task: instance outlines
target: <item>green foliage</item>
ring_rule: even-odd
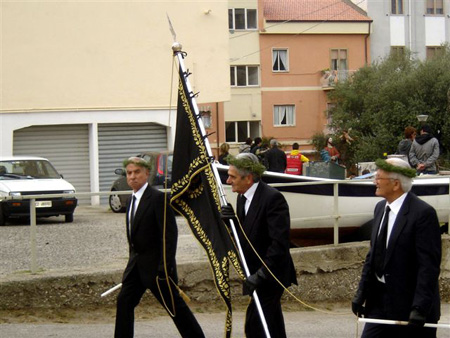
[[[329,92],[329,99],[337,103],[332,113],[332,123],[330,127],[339,135],[345,130],[351,129],[351,136],[356,140],[350,145],[349,162],[372,161],[378,158],[383,158],[384,153],[392,154],[396,151],[398,143],[403,137],[404,127],[409,126],[420,127],[416,116],[422,114],[429,115],[427,122],[432,128],[436,137],[440,140],[445,152],[445,157],[449,157],[450,143],[450,121],[448,117],[450,112],[450,49],[449,45],[444,45],[442,54],[430,60],[420,61],[410,58],[409,52],[402,56],[392,55],[378,63],[361,68],[348,81],[338,83],[333,91]]]
[[[327,136],[323,133],[322,132],[318,132],[312,136],[311,142],[314,148],[317,152],[320,152],[326,145],[327,140]]]

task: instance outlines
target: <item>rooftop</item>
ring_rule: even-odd
[[[354,4],[349,0],[264,0],[264,16],[267,21],[333,21],[337,22],[348,21],[373,21],[367,16],[366,12]]]

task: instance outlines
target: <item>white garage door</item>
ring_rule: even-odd
[[[78,192],[89,192],[90,190],[88,130],[88,125],[53,125],[51,126],[34,126],[21,129],[14,131],[13,148],[13,155],[18,156],[23,155],[43,157],[49,160],[63,177],[73,185]],[[79,198],[79,204],[87,205],[90,204],[90,197]]]
[[[145,151],[156,151],[167,150],[167,134],[166,127],[152,123],[132,123],[128,124],[98,124],[99,153],[100,191],[109,191],[113,182],[120,176],[114,175],[114,169],[122,167],[123,160],[131,156],[133,156]],[[107,204],[107,197],[101,197],[101,204]]]

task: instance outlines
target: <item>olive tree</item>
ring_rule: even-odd
[[[331,128],[338,137],[345,131],[351,130],[350,134],[354,141],[350,144],[346,144],[348,156],[347,166],[359,161],[373,161],[387,154],[395,153],[398,143],[403,137],[404,127],[409,126],[420,127],[417,115],[429,115],[427,123],[431,126],[442,147],[442,156],[448,159],[450,154],[450,121],[449,117],[450,83],[450,49],[449,45],[444,45],[440,54],[427,61],[420,61],[412,57],[409,52],[402,55],[391,55],[380,62],[361,68],[347,81],[338,83],[333,91],[329,92],[329,99],[337,104],[331,112],[332,116]]]

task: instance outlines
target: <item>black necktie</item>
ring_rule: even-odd
[[[243,223],[245,219],[245,208],[246,198],[244,195],[240,195],[239,197],[238,210],[238,218],[239,218],[241,223]]]
[[[382,223],[381,228],[376,240],[375,247],[375,254],[374,258],[375,262],[375,271],[378,277],[381,277],[384,273],[384,263],[386,251],[387,233],[389,218],[390,207],[388,205],[385,210],[384,218]]]
[[[134,221],[135,209],[135,202],[136,198],[133,194],[132,198],[130,210],[129,225],[129,229],[130,239],[131,237],[131,230],[133,226]]]

